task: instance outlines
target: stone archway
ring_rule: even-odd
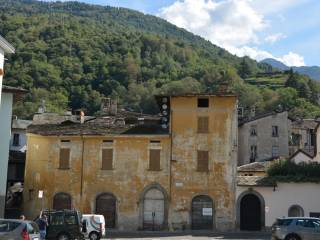
[[[105,224],[106,228],[115,228],[116,224],[116,215],[117,217],[116,210],[116,197],[111,193],[100,193],[96,198],[96,213],[99,214],[104,215],[105,219]]]
[[[72,205],[72,200],[70,194],[62,192],[55,194],[53,200],[53,209],[57,210],[70,209],[71,209]]]
[[[288,210],[288,217],[304,217],[304,212],[303,208],[299,205],[292,205]]]
[[[213,229],[213,218],[214,220],[213,211],[213,201],[210,196],[204,195],[197,195],[199,196],[195,196],[192,200],[191,211],[191,215],[192,229],[197,230],[208,230]]]
[[[263,196],[259,193],[250,189],[249,191],[244,192],[238,197],[237,202],[237,225],[238,229],[242,230],[255,231],[259,231],[264,229],[265,225],[265,202]]]
[[[155,183],[146,187],[142,193],[140,199],[140,222],[143,230],[163,230],[167,228],[168,204],[168,198],[165,189],[161,187],[161,185]]]

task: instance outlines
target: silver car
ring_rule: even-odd
[[[40,236],[39,229],[36,223],[35,223],[31,221],[22,220],[8,219],[1,219],[0,217],[0,240],[40,240]]]
[[[272,240],[320,240],[320,218],[302,217],[290,217],[288,218],[284,218],[276,220],[272,227]]]

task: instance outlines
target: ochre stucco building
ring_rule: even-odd
[[[115,115],[82,121],[83,116],[79,116],[79,122],[68,120],[58,124],[31,125],[28,129],[28,142],[24,194],[24,212],[30,218],[36,216],[42,208],[78,208],[84,213],[100,213],[106,216],[107,227],[123,230],[152,229],[156,230],[167,229],[171,230],[184,229],[207,229],[226,230],[235,228],[235,199],[237,152],[237,120],[236,97],[232,95],[191,95],[156,96],[162,116],[141,116],[130,113],[119,112]],[[44,197],[39,200],[38,195],[39,190],[44,190]]]

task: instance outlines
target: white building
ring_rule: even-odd
[[[320,217],[320,184],[311,182],[275,182],[266,177],[265,169],[263,170],[269,163],[252,163],[239,167],[238,168],[238,178],[236,194],[237,200],[236,204],[237,212],[237,227],[242,230],[262,230],[266,228],[270,228],[277,218],[300,216]]]
[[[6,53],[14,53],[15,49],[3,38],[0,35],[0,127],[1,125],[0,132],[0,192],[0,217],[3,217],[4,212],[6,191],[7,177],[7,171],[9,152],[9,147],[11,127],[12,106],[13,98],[13,94],[12,89],[8,88],[2,86],[2,82],[4,73],[4,62]]]
[[[12,151],[25,152],[26,150],[27,139],[26,135],[26,131],[27,127],[33,122],[31,120],[13,119],[12,122],[12,130],[10,144],[10,151]]]

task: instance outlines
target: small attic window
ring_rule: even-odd
[[[198,107],[201,108],[208,108],[209,106],[209,99],[207,98],[198,98]]]
[[[104,143],[113,143],[113,140],[103,140]]]
[[[61,140],[62,143],[69,143],[71,141],[69,140]]]

